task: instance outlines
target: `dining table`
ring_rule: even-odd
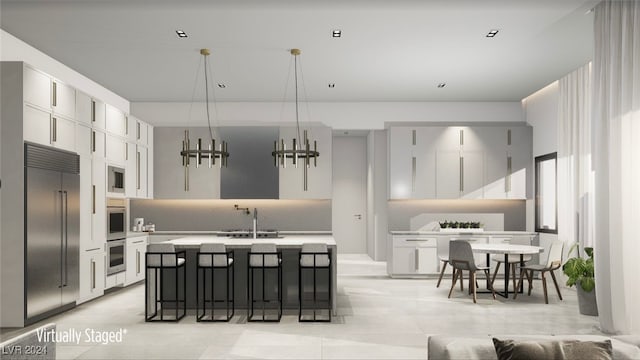
[[[507,299],[509,295],[509,255],[519,255],[521,268],[524,264],[524,255],[533,255],[541,253],[544,249],[544,248],[538,246],[501,243],[472,243],[471,248],[474,253],[482,253],[486,254],[486,259],[487,267],[491,267],[490,258],[491,254],[504,254],[504,292],[496,291],[494,288],[495,293]],[[491,286],[489,278],[487,278],[487,287],[489,290]],[[513,289],[513,293],[519,289]]]

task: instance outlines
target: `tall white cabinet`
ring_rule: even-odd
[[[527,180],[532,170],[532,134],[531,127],[521,124],[486,124],[475,126],[418,126],[414,127],[402,126],[389,128],[389,199],[524,199],[532,197],[532,186]]]

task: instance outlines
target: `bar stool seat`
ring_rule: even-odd
[[[304,244],[300,253],[299,266],[299,281],[298,285],[299,293],[299,313],[298,320],[301,322],[331,322],[332,296],[331,286],[332,280],[331,261],[327,245],[322,243],[309,243]],[[318,295],[317,277],[320,272],[326,272],[327,278],[326,298],[319,298]],[[305,299],[306,293],[303,278],[304,273],[312,273],[312,299]],[[312,318],[305,318],[304,310],[312,310]],[[328,315],[318,318],[318,312],[325,309]]]
[[[145,321],[178,321],[186,315],[186,270],[185,263],[186,251],[176,251],[173,244],[158,243],[160,244],[149,244],[146,256],[145,293]],[[174,273],[175,289],[175,293],[171,295],[166,294],[168,289],[165,283],[165,274],[167,277],[170,273]],[[165,320],[165,310],[175,310],[175,314]],[[150,314],[151,306],[150,302],[153,302],[153,313]],[[182,277],[178,276],[181,269]],[[180,298],[180,289],[182,293],[182,298]]]
[[[198,322],[203,321],[229,321],[233,316],[235,311],[234,290],[234,251],[226,251],[225,244],[202,244],[197,255],[198,262],[196,276],[197,299],[196,310],[196,319]],[[223,298],[216,299],[215,293],[218,280],[216,280],[216,273],[224,271],[225,281],[225,294]],[[216,304],[224,304],[225,313],[223,317],[217,317],[215,312]],[[211,278],[207,281],[208,274]],[[207,304],[211,306],[207,310]]]
[[[275,244],[271,243],[253,243],[248,254],[248,279],[247,284],[248,312],[248,316],[247,320],[251,322],[256,321],[275,322],[279,322],[282,316],[282,254],[278,252]],[[267,274],[276,272],[277,278],[277,283],[275,289],[267,284]],[[254,288],[255,286],[255,274],[256,270],[261,276],[260,288],[257,292]],[[277,316],[274,318],[267,318],[267,310],[277,310]],[[267,298],[267,289],[271,289],[275,290],[276,298]],[[261,304],[261,314],[256,315],[255,304]],[[267,308],[267,305],[277,303],[277,308]],[[261,295],[259,299],[255,299],[257,294]]]

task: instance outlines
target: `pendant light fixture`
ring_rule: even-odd
[[[296,169],[302,160],[303,174],[303,190],[308,192],[308,169],[313,158],[313,166],[317,167],[317,159],[320,154],[317,150],[317,141],[313,140],[313,148],[311,148],[307,130],[303,131],[302,142],[301,139],[299,116],[298,79],[298,57],[302,52],[298,49],[291,49],[290,52],[294,60],[295,101],[296,136],[292,140],[292,147],[288,149],[284,139],[274,141],[274,150],[272,153],[274,160],[274,166],[279,167],[286,168],[288,160]]]
[[[209,133],[209,140],[204,147],[200,137],[195,144],[195,148],[191,149],[191,143],[189,135],[189,130],[185,129],[180,154],[182,158],[182,165],[184,169],[184,190],[189,192],[189,168],[193,158],[194,162],[197,169],[202,164],[202,160],[206,159],[209,169],[215,165],[217,159],[220,167],[227,166],[229,154],[225,140],[219,143],[217,148],[211,124],[209,102],[209,81],[210,65],[208,59],[210,53],[210,49],[201,49],[200,53],[202,56],[204,64],[204,74],[206,114]],[[193,106],[193,96],[190,108]],[[195,95],[195,84],[194,86],[194,97]],[[196,77],[196,86],[197,84],[197,75]]]

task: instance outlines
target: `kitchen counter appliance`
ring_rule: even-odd
[[[25,258],[26,268],[25,281],[26,297],[25,324],[30,324],[75,306],[78,298],[79,278],[79,206],[80,163],[78,154],[29,143],[25,143],[25,223],[26,227],[25,238]]]

